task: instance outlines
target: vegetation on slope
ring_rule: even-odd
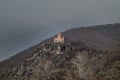
[[[75,29],[71,29],[63,33],[63,34],[65,38],[65,43],[53,43],[51,38],[41,43],[21,52],[10,58],[0,63],[0,80],[119,80],[120,78],[120,28],[120,24],[115,24],[113,25],[101,25],[98,27],[79,28]]]

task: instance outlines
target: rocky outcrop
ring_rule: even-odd
[[[120,56],[120,55],[113,52],[99,50],[90,48],[86,46],[80,42],[79,43],[77,42],[69,41],[69,42],[62,44],[64,43],[57,43],[49,42],[41,44],[41,46],[35,50],[33,51],[33,55],[30,57],[26,58],[21,62],[18,64],[14,64],[17,65],[9,69],[4,69],[4,72],[1,72],[0,75],[0,79],[3,80],[107,80],[107,79],[111,80],[116,79],[116,80],[119,78],[119,58],[116,58],[113,64],[110,63],[114,56],[115,57]],[[109,74],[109,71],[110,73],[112,68],[112,74]],[[110,77],[111,75],[112,77],[112,78]],[[118,65],[116,65],[117,63]],[[114,71],[114,75],[113,73]]]

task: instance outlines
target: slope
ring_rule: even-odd
[[[120,29],[120,24],[116,24],[102,25],[83,28],[77,28],[68,30],[62,33],[65,38],[65,43],[53,43],[53,37],[42,42],[21,52],[10,58],[0,63],[0,80],[119,80],[120,78]]]

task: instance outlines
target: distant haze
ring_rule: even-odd
[[[77,27],[90,25],[101,24],[106,24],[110,23],[119,22],[120,20],[120,0],[0,0],[0,60],[2,60],[17,53],[18,52],[24,49],[34,45],[51,36],[60,31],[63,31],[72,27]]]

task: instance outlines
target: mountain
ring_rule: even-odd
[[[2,61],[0,64],[0,80],[119,80],[120,78],[120,23],[114,23],[116,24],[99,25],[86,27],[78,28],[72,28],[62,33],[65,39],[65,43],[55,43],[54,44],[53,39],[56,35],[46,40],[45,40],[38,44],[34,46],[24,50],[6,60]]]

